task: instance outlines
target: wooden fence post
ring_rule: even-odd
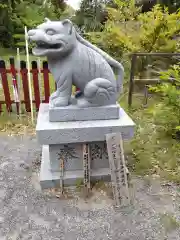
[[[26,67],[26,63],[25,61],[21,61],[20,64],[21,69],[22,81],[23,89],[24,93],[24,97],[25,107],[27,112],[31,112],[30,103],[29,93],[28,84],[28,78],[27,74],[28,72]]]
[[[16,72],[14,59],[12,56],[10,59],[9,57],[10,66],[10,70],[12,74],[13,77],[16,78]]]
[[[11,98],[10,94],[8,81],[7,74],[6,66],[5,61],[1,60],[0,63],[0,72],[2,81],[2,85],[4,92],[5,101],[6,107],[8,112],[12,112],[11,102]]]
[[[31,71],[33,76],[33,80],[34,94],[35,99],[36,111],[40,110],[39,109],[40,103],[40,91],[39,87],[38,74],[37,62],[36,61],[32,61],[32,71]]]
[[[17,75],[17,72],[15,66],[15,62],[13,57],[11,57],[10,59],[9,57],[10,67],[10,71],[12,75],[13,81],[12,79],[14,87],[17,89],[17,92],[18,96],[20,102],[21,100],[20,93],[18,91]],[[20,111],[20,103],[15,101],[17,112],[18,116]]]
[[[146,107],[148,102],[148,92],[149,94],[148,89],[149,91],[147,83],[144,88],[144,99],[143,103],[144,107]]]
[[[44,89],[45,99],[45,103],[49,103],[50,90],[49,79],[49,74],[48,63],[47,61],[43,61],[43,68],[44,84]]]
[[[128,102],[128,106],[131,107],[132,103],[132,96],[134,88],[134,81],[135,65],[137,57],[137,55],[135,54],[132,55],[131,64],[131,71],[130,75],[129,88]]]

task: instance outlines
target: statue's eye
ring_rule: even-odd
[[[54,35],[55,33],[56,32],[52,29],[47,29],[46,32],[46,34],[50,35]]]

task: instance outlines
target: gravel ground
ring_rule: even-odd
[[[38,175],[40,159],[40,147],[37,143],[35,137],[25,136],[21,137],[0,135],[0,239],[14,239],[53,240],[59,239],[72,240],[105,240],[109,239],[116,240],[142,240],[149,239],[151,240],[180,239],[180,210],[179,206],[180,202],[178,187],[173,185],[167,186],[163,186],[158,181],[138,178],[133,180],[134,192],[135,194],[133,203],[130,207],[114,210],[112,206],[112,200],[107,196],[103,190],[94,191],[93,197],[86,202],[82,199],[77,198],[62,200],[58,198],[52,192],[42,192],[38,182]]]

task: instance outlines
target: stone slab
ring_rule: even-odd
[[[41,171],[40,169],[40,184],[42,189],[44,189],[58,187],[60,186],[60,172],[54,172],[50,171],[50,165],[49,150],[49,146],[45,145],[42,148]],[[77,170],[75,171],[65,171],[64,174],[64,186],[75,186],[78,180],[82,180],[83,178],[83,170]],[[110,176],[110,169],[108,168],[98,168],[100,169],[95,169],[91,170],[91,181],[101,180],[106,181],[110,181],[111,177]]]
[[[76,105],[71,105],[64,107],[52,107],[50,104],[49,109],[49,121],[52,122],[57,122],[76,121],[80,121],[97,120],[101,120],[118,119],[119,117],[119,105],[117,104],[113,104],[115,105],[102,106],[98,107],[80,108]]]
[[[130,118],[121,107],[119,110],[119,115],[120,115],[119,119],[108,120],[84,121],[60,122],[49,122],[49,104],[41,104],[40,107],[37,122],[36,130],[39,143],[43,145],[56,144],[80,143],[86,142],[106,141],[106,134],[111,133],[121,132],[123,139],[129,139],[133,137],[134,133],[134,129],[135,125],[131,118]]]

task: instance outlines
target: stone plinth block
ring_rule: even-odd
[[[62,159],[64,168],[63,173],[63,182],[65,186],[74,186],[78,180],[83,180],[84,175],[83,152],[83,144],[89,144],[90,162],[90,177],[91,181],[103,180],[104,181],[110,181],[111,178],[110,173],[106,141],[106,134],[111,133],[121,133],[124,140],[127,140],[133,137],[135,124],[124,111],[121,107],[119,110],[119,119],[87,121],[56,122],[49,122],[49,104],[41,104],[38,116],[37,127],[36,126],[38,141],[43,145],[40,177],[40,181],[42,189],[54,187],[58,187],[60,184]]]
[[[53,147],[53,146],[44,145],[42,149],[42,157],[40,175],[40,180],[41,188],[43,189],[59,187],[60,185],[60,178],[61,174],[59,164],[60,166],[60,160],[57,156],[59,155],[61,149],[63,149],[62,146],[54,146],[54,149],[49,149]],[[107,151],[106,144],[105,142],[98,142],[90,144],[90,180],[93,181],[103,180],[104,181],[111,181],[111,176]],[[83,168],[83,158],[76,158],[75,156],[71,157],[71,153],[75,154],[73,149],[72,151],[72,145],[69,146],[70,153],[69,156],[66,160],[65,163],[63,181],[64,186],[75,186],[79,180],[83,181],[83,175],[84,177]],[[73,144],[76,151],[77,155],[80,151],[80,145]],[[54,157],[56,158],[52,159],[53,155]],[[58,153],[59,154],[55,154],[55,152]],[[82,144],[81,149],[82,151]],[[53,154],[52,153],[53,150]]]
[[[119,119],[119,105],[117,104],[113,105],[103,106],[98,107],[80,108],[76,105],[71,105],[64,107],[52,107],[50,104],[49,109],[49,121],[52,122],[58,122],[75,121],[104,120],[115,119]]]
[[[129,139],[133,137],[135,124],[131,119],[124,111],[121,107],[119,110],[119,119],[106,120],[86,121],[59,122],[49,122],[49,104],[41,104],[40,106],[36,128],[37,136],[39,143],[43,145],[59,144],[82,143],[88,142],[105,141],[106,139],[106,134],[116,132],[121,132],[123,139]]]
[[[40,180],[41,188],[44,189],[56,187],[60,187],[60,170],[58,171],[52,171],[51,169],[50,156],[49,146],[48,145],[44,145],[42,151],[41,169],[40,172]],[[83,181],[83,175],[84,177],[83,168],[83,162],[81,168],[82,169],[64,171],[63,182],[64,186],[75,186],[78,181],[81,180]],[[91,168],[90,174],[91,176],[91,181],[103,180],[104,181],[110,181],[111,177],[110,175],[110,171],[109,167],[107,167],[102,168],[96,168],[98,169]]]

